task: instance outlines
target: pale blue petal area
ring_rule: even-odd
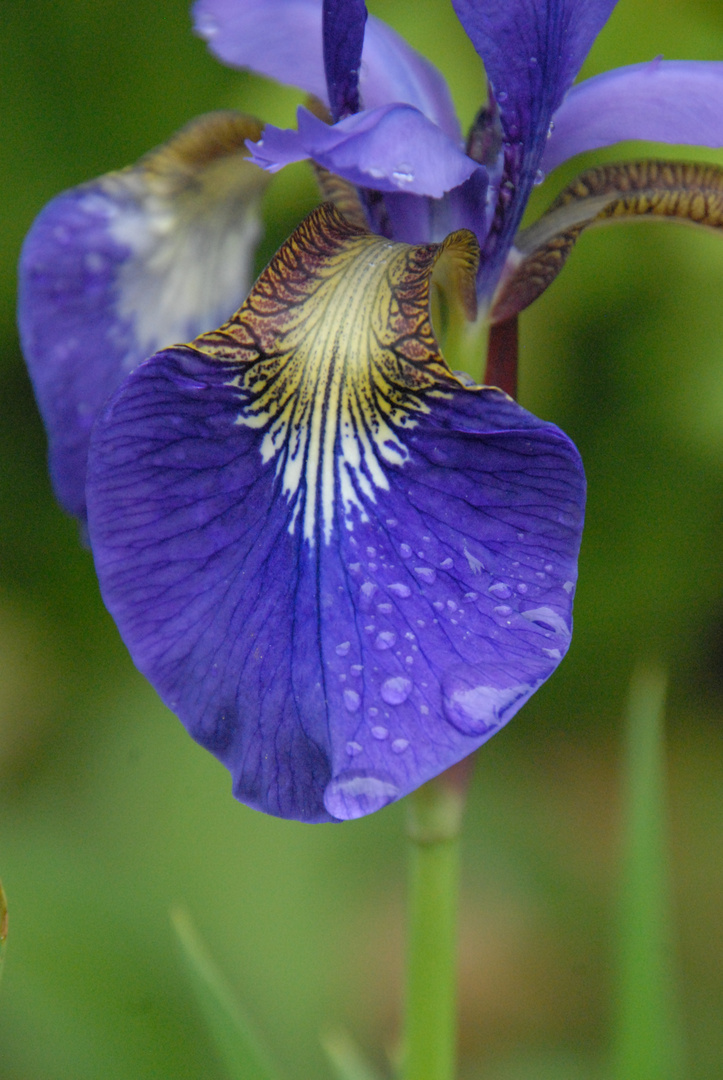
[[[481,168],[473,161],[438,127],[416,109],[406,105],[387,105],[374,110],[357,113],[330,127],[301,106],[298,111],[298,131],[284,130],[268,125],[261,141],[249,144],[254,163],[272,172],[291,162],[311,158],[326,169],[356,185],[386,192],[403,192],[440,198],[445,192],[461,184]]]
[[[574,155],[626,140],[643,140],[663,143],[723,147],[723,62],[669,61],[657,59],[650,62],[616,69],[586,80],[573,88],[554,116],[554,126],[545,151],[541,168],[547,173]]]
[[[107,397],[136,365],[163,346],[192,338],[227,318],[244,298],[252,282],[253,255],[260,234],[259,199],[269,177],[249,163],[243,138],[261,127],[229,112],[200,118],[131,169],[109,174],[58,196],[39,214],[25,241],[19,267],[19,324],[23,349],[48,434],[50,470],[57,497],[66,510],[84,521],[86,457],[90,428]]]
[[[300,87],[329,105],[323,59],[322,32],[322,0],[197,0],[193,8],[195,29],[218,58],[231,66],[247,68],[283,83]],[[414,50],[394,31],[380,20],[370,16],[366,25],[359,84],[363,108],[368,110],[396,102],[413,105],[457,143],[461,140],[460,129],[446,82],[434,66]]]
[[[314,435],[302,462],[298,438],[259,413],[255,399],[239,393],[243,365],[215,360],[189,347],[164,351],[137,368],[107,406],[95,426],[89,462],[89,530],[103,596],[135,661],[194,737],[231,770],[236,798],[272,814],[309,821],[357,817],[382,808],[466,756],[501,728],[557,666],[568,647],[584,502],[584,478],[578,453],[562,432],[532,416],[499,391],[463,388],[451,382],[429,392],[413,423],[395,428],[396,463],[373,448],[363,427],[334,442]],[[331,530],[305,526],[322,504]]]

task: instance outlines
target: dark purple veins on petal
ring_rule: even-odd
[[[359,92],[359,76],[367,12],[364,0],[323,0],[323,55],[330,107],[334,122],[356,112],[360,109]]]
[[[266,812],[311,822],[357,817],[381,808],[465,757],[500,729],[558,664],[568,646],[584,500],[584,480],[578,453],[561,431],[535,418],[499,391],[466,387],[453,377],[439,354],[427,316],[431,267],[444,257],[464,288],[472,286],[477,248],[469,234],[455,234],[440,247],[395,245],[346,224],[332,209],[322,206],[285,243],[236,316],[219,331],[158,354],[135,370],[107,406],[93,429],[88,478],[89,530],[103,595],[137,664],[194,737],[228,766],[237,798]]]

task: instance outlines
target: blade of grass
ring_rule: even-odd
[[[230,987],[216,966],[186,911],[182,909],[172,909],[171,921],[179,940],[190,978],[201,1011],[227,1074],[230,1080],[277,1080],[277,1075],[258,1037]]]
[[[619,916],[618,986],[614,1035],[614,1077],[618,1080],[677,1080],[683,1076],[681,1024],[675,991],[668,850],[664,718],[666,675],[658,667],[638,668],[631,683],[627,722],[627,739],[623,796],[623,856]]]
[[[355,1042],[347,1032],[342,1030],[335,1030],[322,1035],[321,1044],[331,1065],[336,1080],[380,1080],[380,1076],[368,1062]]]
[[[8,932],[8,914],[6,897],[1,881],[0,884],[0,979],[1,981],[4,963],[6,944]]]

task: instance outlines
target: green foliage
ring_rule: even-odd
[[[681,1022],[677,1006],[669,870],[664,714],[666,676],[657,668],[637,669],[630,690],[625,771],[623,828],[624,836],[618,939],[619,981],[615,1021],[615,1076],[621,1080],[683,1080]]]
[[[190,981],[209,1032],[230,1080],[277,1080],[268,1056],[250,1022],[199,936],[187,912],[177,908],[171,914],[172,923],[180,942]]]

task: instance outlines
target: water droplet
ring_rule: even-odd
[[[507,605],[499,605],[493,609],[495,613],[503,617],[509,616],[512,612],[512,608]]]
[[[496,582],[488,588],[488,592],[501,599],[508,599],[511,595],[511,589],[504,582]]]
[[[426,624],[425,620],[421,619],[417,619],[416,621],[416,625],[417,625],[421,628],[425,628]]]
[[[547,573],[551,573],[554,569],[553,564],[549,563],[544,565],[544,569]]]
[[[363,749],[362,745],[355,741],[351,741],[346,744],[347,755],[351,756],[355,756],[359,754]]]
[[[349,712],[354,713],[358,711],[361,702],[359,694],[355,691],[350,689],[345,689],[343,692],[343,698],[345,707]]]
[[[206,40],[210,40],[217,35],[219,28],[216,19],[209,15],[200,15],[196,20],[196,30],[199,35]]]
[[[504,104],[508,99],[508,93],[502,89],[497,95],[497,102]]]
[[[414,664],[414,659],[412,656],[408,656],[406,657],[405,658],[405,663],[410,666]]]
[[[566,581],[562,587],[566,593],[570,594],[574,588],[574,582],[570,581]]]
[[[543,580],[544,580],[545,576],[546,575],[542,572],[538,571],[535,575],[538,579]]]
[[[361,585],[360,591],[363,597],[368,600],[373,597],[377,590],[377,584],[367,581]]]
[[[442,569],[449,569],[453,568],[454,564],[453,559],[448,557],[443,560],[440,565]]]
[[[548,129],[547,136],[548,140],[552,135],[555,127],[555,123],[554,120],[551,120]]]
[[[409,741],[403,738],[399,738],[394,740],[391,745],[391,748],[394,753],[399,754],[403,753],[409,745]]]
[[[538,64],[538,60],[536,56],[531,56],[529,59],[529,64],[534,67]]]
[[[396,527],[398,524],[398,520],[394,518],[390,518],[386,519],[386,524],[390,527]]]
[[[473,591],[471,591],[464,594],[463,599],[470,601],[476,600],[479,594]]]
[[[561,651],[556,648],[550,649],[544,647],[541,651],[552,659],[557,661],[561,660],[562,656]]]
[[[375,717],[378,715],[379,711],[378,707],[370,706],[367,711],[369,717]]]
[[[361,572],[361,564],[357,562],[349,564],[348,568],[351,573],[356,574]]]
[[[414,572],[424,584],[431,585],[436,581],[436,572],[433,568],[427,567],[415,567]]]
[[[413,182],[415,178],[414,172],[400,168],[392,171],[392,179],[401,184],[407,184]]]
[[[420,713],[424,715],[428,715],[429,713],[429,709],[427,705],[423,703],[420,707]]]
[[[368,624],[370,625],[365,625],[364,628],[365,632],[369,633],[373,633],[375,631],[375,627],[374,624]]]
[[[490,734],[499,727],[503,718],[517,702],[522,703],[531,693],[532,687],[522,684],[500,688],[480,683],[481,673],[471,667],[448,675],[443,682],[443,706],[446,718],[457,730],[464,734],[477,736]]]
[[[542,169],[538,169],[535,174],[533,180],[533,185],[538,186],[545,180],[545,175]]]
[[[408,598],[411,594],[411,589],[406,585],[402,583],[394,583],[388,586],[389,591],[394,595],[400,598]]]
[[[377,610],[384,614],[388,614],[392,612],[393,606],[388,603],[384,602],[377,605]]]
[[[523,595],[528,592],[528,585],[523,582],[519,582],[516,586],[518,592]]]
[[[451,600],[446,600],[447,608],[451,611],[457,611],[458,607],[455,601]]]
[[[371,728],[371,733],[374,738],[379,741],[383,741],[387,738],[389,733],[386,727],[378,725]]]
[[[357,677],[361,674],[363,670],[363,666],[360,664],[353,664],[350,669],[352,674]]]
[[[442,611],[444,608],[444,603],[441,601],[434,601],[433,603],[433,607],[438,611]]]
[[[405,702],[411,693],[413,686],[412,682],[408,679],[402,676],[394,676],[385,680],[381,687],[381,697],[387,704],[394,705],[399,705]]]
[[[408,631],[404,633],[404,638],[409,641],[414,641],[416,636],[413,632],[409,631]]]
[[[367,554],[369,558],[374,558],[376,555],[376,549],[373,547],[369,546],[366,550]]]
[[[399,789],[389,776],[361,770],[350,770],[341,774],[327,785],[324,795],[324,804],[330,815],[341,820],[354,819],[377,811],[399,796]]]
[[[571,632],[565,619],[551,608],[546,606],[521,612],[523,618],[552,633],[561,635],[567,640],[570,636]]]
[[[389,631],[383,631],[378,634],[374,644],[378,650],[387,650],[393,647],[396,641],[396,633]]]
[[[349,641],[337,645],[335,651],[337,655],[341,657],[345,656],[349,653],[351,645]]]
[[[403,542],[400,546],[400,553],[402,558],[406,559],[411,557],[413,553],[412,549],[409,544]]]

